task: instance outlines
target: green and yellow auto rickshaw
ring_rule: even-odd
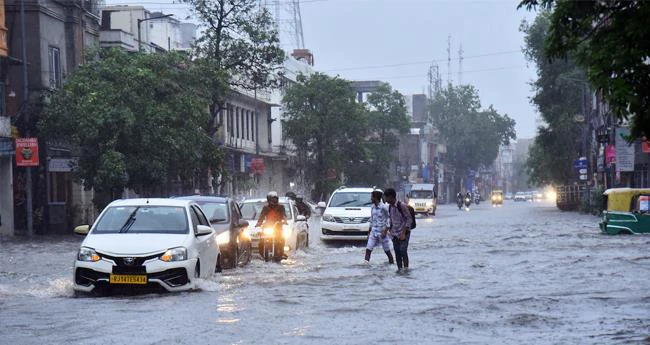
[[[603,218],[599,225],[602,232],[606,234],[614,235],[619,234],[627,234],[650,233],[650,189],[626,188],[615,188],[606,190],[604,194],[606,202],[606,209],[603,213]]]
[[[491,193],[491,201],[493,206],[502,205],[503,203],[503,191],[501,190],[493,190]]]

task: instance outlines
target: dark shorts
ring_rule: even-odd
[[[398,252],[405,252],[407,251],[410,238],[410,232],[409,230],[406,234],[406,235],[404,240],[400,240],[397,236],[393,238],[393,246],[395,251]]]

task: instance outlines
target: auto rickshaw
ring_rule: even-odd
[[[627,234],[650,233],[650,189],[626,188],[615,188],[607,190],[603,193],[606,205],[606,209],[603,213],[603,218],[599,225],[602,232],[606,234],[614,235],[619,234]]]
[[[493,190],[491,193],[491,201],[493,206],[502,205],[503,203],[503,191],[501,190]]]

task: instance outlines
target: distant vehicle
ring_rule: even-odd
[[[435,215],[437,207],[437,199],[434,190],[434,184],[413,184],[410,191],[407,196],[409,201],[409,205],[414,208],[416,214]]]
[[[500,190],[493,190],[491,194],[491,201],[493,206],[502,205],[503,203],[503,192]]]
[[[246,231],[249,224],[246,220],[242,219],[241,213],[237,204],[233,199],[226,197],[202,196],[193,196],[179,197],[175,199],[188,200],[193,200],[199,205],[207,216],[213,228],[217,234],[217,241],[221,252],[219,268],[229,269],[248,264],[251,258],[252,248],[250,237]]]
[[[511,193],[506,193],[504,196],[504,200],[512,200],[513,198],[513,194]]]
[[[309,247],[309,234],[307,221],[305,216],[299,215],[295,204],[291,199],[284,197],[279,197],[279,204],[284,206],[286,219],[288,224],[282,226],[285,243],[284,254],[288,255],[295,252],[298,249],[303,249]],[[242,218],[249,222],[248,231],[250,234],[253,251],[258,248],[261,239],[264,235],[263,230],[255,227],[263,208],[267,201],[266,199],[249,199],[242,202],[240,206]]]
[[[324,241],[344,240],[366,240],[368,235],[370,215],[371,213],[371,192],[377,189],[371,188],[348,188],[343,186],[333,192],[327,204],[321,222],[322,226],[320,239]]]
[[[513,199],[516,202],[523,202],[527,201],[527,198],[526,193],[522,192],[516,192]]]
[[[130,199],[113,201],[104,209],[92,226],[84,225],[76,227],[74,232],[86,236],[80,246],[74,266],[74,282],[73,287],[75,291],[90,292],[96,289],[109,291],[114,288],[160,287],[168,291],[188,290],[196,286],[197,278],[207,278],[215,273],[220,254],[216,239],[217,235],[199,205],[191,200],[159,199]]]
[[[531,201],[532,203],[533,199],[533,193],[529,191],[530,192],[525,192],[525,195],[526,201]]]
[[[544,195],[542,192],[536,191],[532,191],[531,194],[531,198],[530,200],[534,202],[542,202],[544,199]]]

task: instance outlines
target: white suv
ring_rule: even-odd
[[[377,189],[371,188],[352,188],[340,187],[331,196],[322,217],[322,234],[320,238],[324,241],[339,240],[366,240],[368,235],[369,223],[371,212],[371,192]]]

